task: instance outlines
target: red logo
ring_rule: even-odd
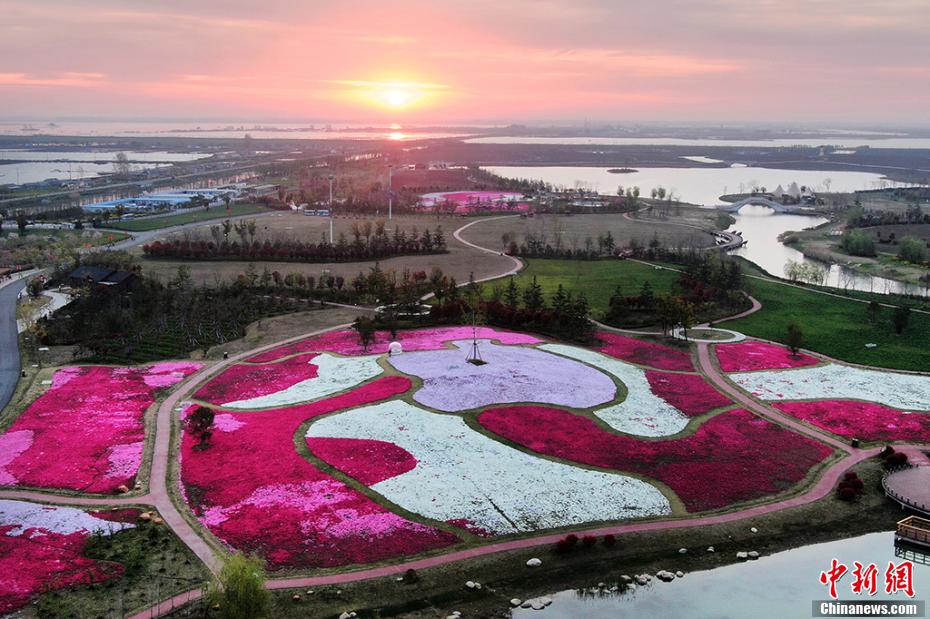
[[[915,596],[913,585],[913,563],[909,561],[903,561],[897,565],[890,561],[884,574],[884,591],[888,594],[902,593],[910,598]],[[853,594],[859,595],[866,593],[870,596],[876,595],[878,591],[878,567],[873,563],[865,564],[855,561],[851,572],[852,580],[850,587]],[[850,569],[844,564],[839,562],[834,557],[831,561],[830,569],[820,572],[819,583],[829,587],[830,598],[837,599],[837,584]]]

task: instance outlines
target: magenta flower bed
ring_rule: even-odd
[[[112,493],[121,485],[132,486],[140,464],[144,443],[144,412],[153,404],[157,390],[174,385],[203,366],[197,363],[167,362],[139,368],[124,368],[100,366],[79,366],[66,368],[56,373],[51,387],[25,410],[0,439],[0,484],[67,489],[95,493]]]
[[[857,438],[868,441],[891,441],[930,442],[930,413],[907,412],[875,403],[850,400],[821,400],[811,401],[779,402],[772,404],[782,411],[832,433],[847,438]]]
[[[542,407],[508,407],[488,410],[479,415],[479,422],[488,430],[537,452],[584,464],[640,474],[665,483],[678,495],[689,512],[717,509],[783,492],[802,480],[812,467],[832,453],[830,448],[758,417],[748,411],[739,409],[723,412],[702,424],[694,435],[675,440],[645,441],[610,433],[597,426],[591,419],[560,410]]]
[[[600,330],[595,336],[601,341],[601,345],[597,350],[602,353],[632,363],[652,367],[657,369],[679,371],[695,371],[690,354],[685,351],[658,344],[616,334]]]
[[[271,569],[291,568],[332,567],[373,562],[447,546],[459,542],[455,535],[406,519],[377,504],[363,494],[320,471],[294,449],[294,436],[303,422],[317,416],[386,399],[405,393],[412,387],[407,377],[387,376],[347,393],[316,402],[268,411],[223,412],[223,428],[217,428],[206,450],[194,450],[195,439],[185,431],[181,448],[181,477],[187,501],[201,522],[228,545],[236,549],[262,554]],[[403,455],[388,449],[374,448],[374,453],[381,453],[386,467],[406,466]],[[341,455],[350,460],[352,453]]]
[[[732,404],[731,400],[717,391],[701,375],[664,372],[650,370],[645,372],[648,382],[653,393],[663,399],[686,415],[691,416],[701,415],[715,409]]]
[[[818,364],[821,360],[809,355],[801,354],[796,358],[792,357],[788,349],[781,346],[753,340],[748,340],[740,343],[716,345],[715,349],[721,370],[728,373],[762,370],[787,369]]]
[[[317,366],[311,363],[316,353],[298,355],[282,361],[262,365],[234,364],[212,379],[195,393],[195,398],[218,405],[268,395],[288,388],[300,382],[317,376]]]
[[[68,533],[55,532],[36,526],[22,530],[15,524],[0,526],[0,616],[12,612],[27,605],[35,597],[44,592],[101,582],[120,577],[124,571],[121,564],[97,561],[82,555],[90,533],[86,531],[76,531]],[[93,515],[115,521],[132,522],[138,515],[138,510],[122,510],[118,512]]]
[[[404,449],[392,443],[377,440],[315,437],[307,440],[308,447],[312,453],[324,461],[365,485],[369,486],[411,470],[417,465],[417,459]]]
[[[269,350],[249,358],[248,361],[255,363],[267,363],[297,353],[327,351],[349,356],[353,355],[382,354],[387,352],[391,337],[389,331],[378,331],[374,342],[366,352],[359,343],[358,334],[350,329],[328,333]],[[458,326],[414,330],[398,332],[397,339],[401,344],[404,351],[435,350],[443,348],[445,342],[472,338],[473,332],[472,327]],[[478,338],[497,340],[503,344],[512,345],[542,343],[541,339],[527,334],[485,327],[478,327]]]

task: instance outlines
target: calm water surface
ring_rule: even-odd
[[[887,595],[883,592],[884,571],[890,561],[900,563],[906,557],[896,557],[892,532],[883,532],[832,542],[807,546],[763,557],[758,560],[692,573],[668,583],[655,581],[628,593],[613,593],[596,590],[568,590],[552,594],[553,604],[544,610],[516,609],[511,613],[514,618],[558,619],[635,617],[640,618],[731,619],[794,619],[811,617],[811,601],[829,599],[827,588],[819,583],[819,573],[828,568],[833,557],[852,568],[853,562],[875,563],[879,571],[879,594],[874,597],[853,595],[850,590],[851,576],[845,575],[838,586],[839,598],[848,600],[891,599],[902,602],[908,600],[903,594]],[[914,562],[915,600],[926,600],[930,595],[930,567]],[[674,560],[666,569],[675,570]]]

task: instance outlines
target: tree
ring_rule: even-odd
[[[255,619],[266,615],[271,599],[271,594],[265,587],[266,577],[263,560],[256,556],[251,556],[240,553],[234,553],[224,563],[219,574],[207,588],[207,600],[209,605],[218,607],[219,616],[224,619]]]
[[[131,167],[128,156],[123,151],[116,154],[113,166],[115,175],[120,178],[125,178],[129,176],[131,172]]]
[[[367,352],[370,346],[375,341],[376,329],[375,324],[373,320],[367,317],[358,317],[353,323],[353,328],[357,333],[359,337],[359,341],[365,351]]]
[[[920,239],[910,236],[906,236],[900,241],[898,254],[901,259],[914,263],[922,263],[927,261],[928,251],[926,243]]]
[[[512,309],[516,309],[518,307],[519,297],[519,291],[513,276],[511,276],[504,294],[504,299],[507,306]]]
[[[872,300],[868,305],[867,309],[869,321],[874,324],[878,319],[881,312],[882,307],[880,303],[874,300]]]
[[[908,325],[911,311],[907,306],[900,306],[895,308],[892,316],[892,320],[895,331],[899,336],[904,332]]]
[[[639,304],[645,309],[651,310],[655,308],[655,297],[651,283],[648,280],[643,283],[639,296]]]
[[[621,286],[617,285],[614,292],[609,301],[609,307],[605,319],[608,323],[617,324],[622,324],[628,318],[630,311],[630,305],[627,299],[622,292]]]
[[[862,230],[855,229],[853,230],[847,230],[842,236],[841,241],[841,245],[844,251],[854,256],[864,256],[868,257],[875,256],[876,254],[874,241],[870,235]]]
[[[25,232],[28,225],[28,220],[24,211],[19,211],[16,216],[16,222],[19,232],[19,236],[25,236]]]
[[[795,323],[791,323],[787,326],[786,335],[786,340],[785,342],[789,349],[793,358],[798,358],[799,354],[799,351],[803,344],[803,334],[801,328]]]
[[[200,406],[188,417],[188,423],[191,431],[199,440],[198,445],[194,448],[202,450],[208,448],[208,442],[212,434],[212,428],[214,421],[214,411],[208,407]]]
[[[523,305],[527,311],[536,312],[545,308],[545,301],[542,292],[542,288],[538,283],[536,276],[534,276],[532,282],[523,290]]]

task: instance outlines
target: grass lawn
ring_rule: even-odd
[[[846,361],[896,369],[925,370],[930,366],[930,315],[911,313],[909,325],[902,336],[896,335],[891,322],[892,309],[884,307],[875,325],[868,321],[866,303],[843,299],[776,283],[751,279],[752,294],[763,304],[763,309],[743,319],[722,323],[722,327],[771,340],[784,341],[788,324],[794,322],[801,327],[804,337],[804,347]],[[876,348],[865,348],[866,343],[878,344]]]
[[[267,211],[263,207],[253,204],[237,204],[230,204],[229,213],[223,205],[211,206],[209,211],[197,211],[151,218],[130,220],[106,223],[106,227],[136,232],[140,232],[164,228],[178,225],[252,214]]]
[[[649,281],[656,294],[666,293],[677,289],[678,273],[626,260],[608,259],[592,261],[545,259],[527,259],[526,268],[516,276],[516,283],[522,287],[531,282],[534,275],[547,297],[556,291],[560,282],[566,290],[575,293],[584,292],[587,297],[592,314],[596,317],[601,315],[607,310],[609,301],[618,284],[625,295],[634,296],[638,294],[644,282]],[[498,280],[502,285],[506,285],[506,280]]]

